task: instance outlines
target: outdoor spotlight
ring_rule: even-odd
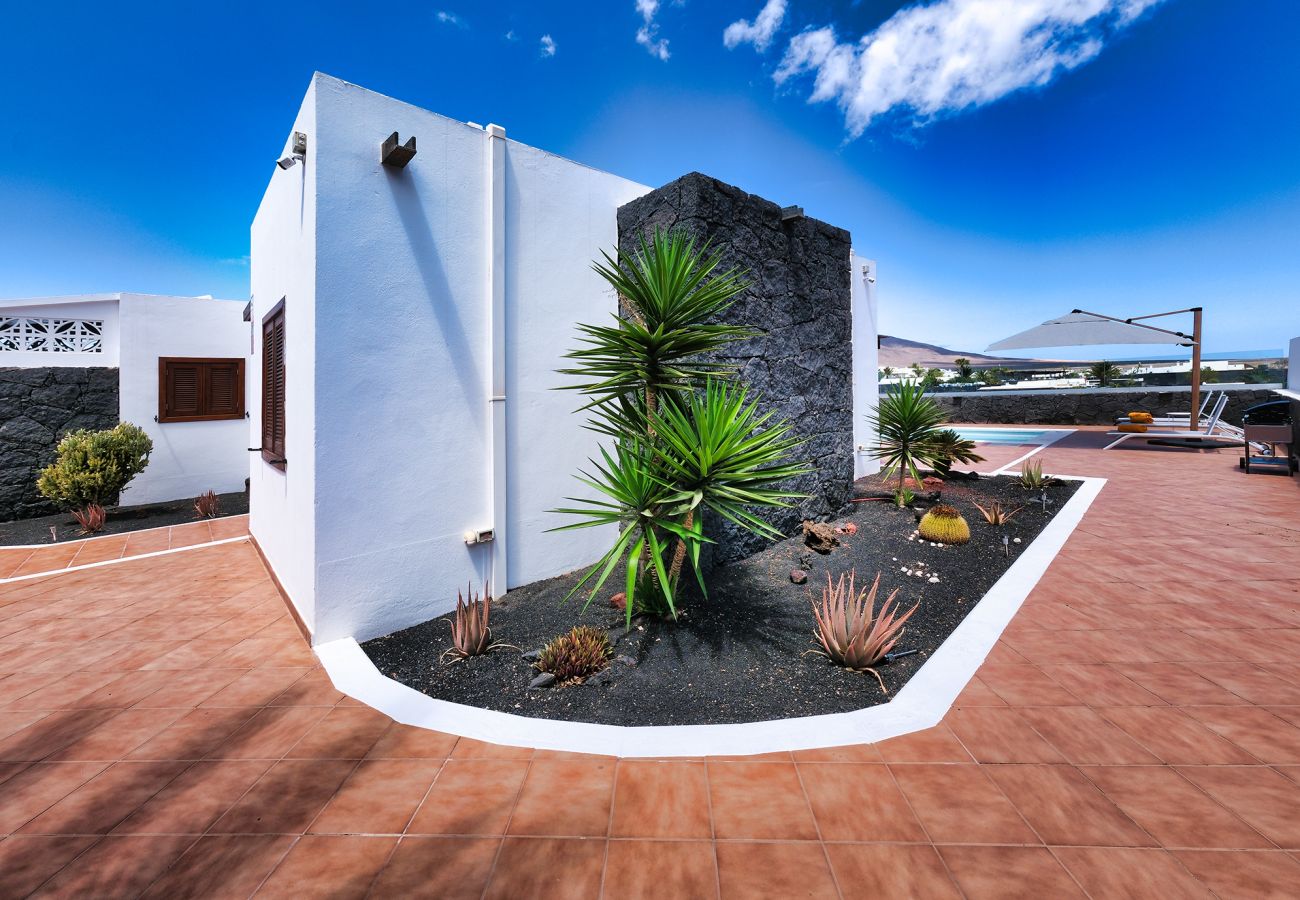
[[[305,159],[307,144],[307,135],[302,132],[293,132],[291,154],[278,160],[276,164],[281,170],[287,170],[300,161],[305,163]]]

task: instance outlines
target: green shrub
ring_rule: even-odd
[[[124,422],[111,429],[99,431],[79,430],[68,434],[58,443],[56,460],[40,473],[37,486],[42,495],[65,508],[82,508],[94,504],[114,503],[122,489],[146,467],[153,447],[151,439],[140,427]]]

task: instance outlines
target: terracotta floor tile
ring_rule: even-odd
[[[954,707],[958,708],[990,706],[996,706],[1003,707],[1007,705],[1005,701],[976,676],[972,677],[955,700]]]
[[[96,836],[13,836],[0,839],[0,896],[11,898],[26,897],[43,883],[98,840]]]
[[[221,745],[236,731],[245,725],[259,710],[251,707],[245,708],[230,707],[209,709],[201,708],[185,712],[169,726],[127,754],[132,759],[174,759],[201,760]]]
[[[1170,707],[1117,707],[1098,710],[1108,719],[1166,763],[1174,765],[1218,765],[1247,764],[1258,762],[1255,758],[1210,730],[1178,709]]]
[[[280,668],[265,667],[251,670],[199,704],[205,707],[234,706],[255,706],[267,704],[286,690],[310,670],[301,668]]]
[[[686,898],[716,898],[718,894],[718,874],[713,846],[710,842],[678,841],[613,840],[609,842],[603,888],[603,896],[625,900],[656,900],[663,897]]]
[[[1075,764],[1128,765],[1159,763],[1158,758],[1130,738],[1124,731],[1113,725],[1094,710],[1086,707],[1053,707],[1024,709],[1019,710],[1020,715],[1040,735],[1056,748],[1068,762]]]
[[[123,677],[123,673],[69,673],[34,691],[8,704],[9,709],[64,709],[77,708],[80,699]]]
[[[254,785],[272,765],[268,760],[195,762],[114,828],[114,834],[202,834]]]
[[[1208,669],[1205,676],[1235,694],[1256,705],[1300,705],[1300,680],[1282,675],[1265,667],[1248,666],[1226,666]]]
[[[889,766],[931,840],[942,842],[1036,844],[1041,843],[1014,807],[983,771],[984,766],[941,764],[906,764]]]
[[[174,526],[170,530],[170,540],[169,545],[171,549],[193,546],[197,544],[208,542],[212,540],[211,530],[207,522],[203,521]]]
[[[618,767],[610,835],[616,837],[707,838],[712,836],[709,808],[708,782],[705,763],[696,761],[621,760]]]
[[[1272,844],[1173,769],[1159,766],[1082,767],[1083,773],[1133,820],[1166,847],[1267,848]]]
[[[1043,673],[1039,667],[1027,664],[1002,664],[986,662],[977,672],[981,680],[1011,706],[1019,707],[1032,706],[1063,706],[1078,705],[1079,701],[1074,695]]]
[[[132,897],[140,895],[195,842],[195,836],[153,835],[149,836],[107,836],[77,858],[42,887],[36,896],[43,897],[93,898]]]
[[[305,897],[362,898],[366,896],[376,876],[388,860],[397,843],[397,837],[306,835],[298,841],[257,891],[257,898],[284,898],[294,900]]]
[[[946,845],[939,848],[940,854],[968,899],[1016,897],[1086,898],[1075,881],[1046,848],[1037,847],[965,846]]]
[[[463,737],[458,739],[451,755],[457,759],[468,759],[472,758],[487,759],[500,759],[523,760],[530,759],[534,752],[531,748],[517,747],[489,743]]]
[[[886,740],[876,745],[883,760],[890,763],[935,762],[972,763],[974,759],[944,724],[931,728]]]
[[[881,763],[882,759],[877,744],[852,744],[839,746],[795,751],[791,756],[795,762],[836,762],[859,763]],[[721,756],[712,758],[722,760]]]
[[[834,764],[800,763],[798,769],[823,841],[925,841],[927,837],[888,768],[882,764]]]
[[[305,735],[286,752],[286,758],[362,759],[393,721],[388,716],[374,709],[335,707],[326,711],[324,716],[317,721]],[[296,709],[312,709],[312,707],[299,707]]]
[[[443,759],[449,757],[457,739],[455,735],[393,722],[370,749],[366,758],[419,759]]]
[[[129,535],[123,556],[134,556],[168,549],[170,544],[169,537],[169,528],[160,528],[134,532]]]
[[[1142,664],[1118,664],[1116,668],[1128,678],[1158,696],[1167,703],[1177,705],[1201,704],[1232,705],[1247,702],[1240,697],[1197,673],[1199,667],[1181,663],[1154,663]]]
[[[582,900],[599,895],[605,855],[605,839],[512,838],[504,840],[493,872],[484,895],[485,900]]]
[[[336,689],[323,669],[313,669],[292,685],[284,692],[272,700],[269,705],[278,706],[334,706],[345,696]]]
[[[1300,805],[1300,785],[1267,767],[1240,767],[1236,766],[1206,767],[1180,767],[1178,771],[1283,849],[1300,849],[1300,818],[1295,815]]]
[[[166,670],[148,670],[152,676],[164,678],[162,686],[138,702],[135,706],[149,708],[195,708],[230,684],[243,676],[241,670],[205,668],[184,671]]]
[[[511,835],[588,836],[603,836],[609,832],[615,765],[613,760],[594,762],[534,759],[518,799],[508,830]]]
[[[49,760],[119,760],[165,729],[184,714],[186,710],[176,709],[130,709],[122,711],[91,730],[82,738],[50,756]]]
[[[285,835],[210,835],[199,838],[145,893],[144,897],[166,900],[202,895],[202,887],[220,886],[222,896],[250,896],[291,847],[295,839]]]
[[[503,834],[529,765],[528,761],[491,759],[451,759],[442,767],[429,792],[407,830],[410,834],[497,835]]]
[[[733,898],[788,898],[792,897],[831,898],[839,896],[821,844],[812,843],[723,843],[716,846],[718,865],[718,880],[723,900]]]
[[[1188,873],[1178,860],[1164,850],[1107,848],[1056,848],[1053,852],[1094,900],[1157,897],[1170,900],[1210,897],[1204,885]]]
[[[1300,730],[1266,709],[1251,706],[1229,707],[1213,707],[1189,706],[1182,709],[1190,716],[1261,761],[1270,764],[1300,764]]]
[[[945,723],[971,754],[981,763],[1053,763],[1064,762],[1062,755],[1035,732],[1016,710],[1008,708],[965,708],[952,710],[945,719]]]
[[[119,762],[83,784],[23,826],[22,832],[32,834],[80,834],[107,833],[183,771],[187,764],[175,762]]]
[[[708,770],[715,836],[720,839],[734,839],[817,840],[817,830],[794,763],[709,762]]]
[[[441,760],[367,760],[361,762],[311,825],[310,832],[320,834],[399,834],[403,832],[428,791],[442,764]]]
[[[265,707],[249,719],[225,741],[209,753],[210,758],[243,759],[280,759],[290,752],[330,710],[322,707]]]
[[[1070,766],[1014,765],[992,767],[989,774],[1043,840],[1050,845],[1151,846],[1156,842],[1109,800],[1082,773]]]
[[[212,826],[212,833],[231,834],[301,834],[307,829],[356,766],[354,762],[343,760],[283,760],[272,765],[265,775]]]
[[[1300,882],[1300,863],[1291,855],[1282,852],[1182,850],[1173,855],[1195,876],[1212,890],[1222,900],[1292,900],[1296,895],[1296,887]]]
[[[74,762],[70,763],[39,763],[29,767],[0,783],[0,835],[13,832],[64,798],[104,770],[108,764],[93,762]]]
[[[827,844],[826,848],[843,900],[879,900],[883,898],[924,898],[928,900],[945,900],[960,897],[945,866],[934,847],[927,844],[916,845],[894,844]]]
[[[400,840],[387,865],[379,874],[373,886],[371,896],[377,900],[407,900],[411,898],[428,898],[432,900],[480,900],[500,847],[500,839],[476,838],[407,836]]]

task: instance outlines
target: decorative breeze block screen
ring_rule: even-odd
[[[69,353],[102,353],[103,320],[65,319],[34,317],[12,317],[0,316],[0,351],[23,351]]]

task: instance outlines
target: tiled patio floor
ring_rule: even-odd
[[[248,535],[248,515],[238,515],[137,531],[34,547],[0,547],[0,581],[187,547]]]
[[[336,693],[300,638],[250,544],[233,543],[0,586],[0,836],[0,897],[59,896],[607,897],[1295,897],[1300,880],[1300,482],[1239,474],[1231,452],[1202,455],[1139,449],[1099,451],[1099,435],[1081,435],[1043,451],[1046,469],[1113,479],[955,707],[938,728],[878,744],[750,759],[620,760],[513,749],[400,726]]]

